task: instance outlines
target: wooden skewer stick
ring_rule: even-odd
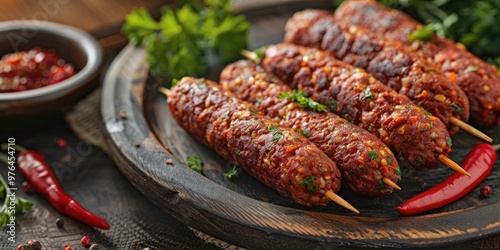
[[[459,127],[461,129],[477,137],[490,143],[492,143],[492,138],[468,124],[459,119],[455,117],[450,117],[450,122],[455,125]]]
[[[158,90],[159,91],[165,95],[165,96],[169,97],[171,94],[170,90],[164,87],[159,87]]]
[[[258,57],[256,53],[252,51],[246,50],[241,50],[240,53],[245,57],[248,59],[253,61],[256,62],[258,61]]]
[[[325,194],[329,199],[341,206],[353,212],[358,214],[360,213],[356,208],[351,205],[346,201],[342,198],[336,194],[331,190],[328,190]]]
[[[456,171],[463,174],[468,176],[470,177],[471,175],[459,165],[452,160],[446,156],[441,154],[438,158],[443,164]]]
[[[401,188],[395,183],[391,180],[385,177],[383,178],[382,179],[382,180],[385,184],[398,190],[401,190]]]

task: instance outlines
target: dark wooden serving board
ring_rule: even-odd
[[[128,45],[117,57],[107,73],[103,87],[101,111],[108,140],[113,152],[112,156],[122,173],[146,196],[165,211],[189,226],[232,244],[249,248],[281,249],[330,248],[346,246],[363,248],[368,247],[406,248],[423,247],[458,247],[462,244],[483,238],[500,236],[500,172],[498,161],[493,172],[484,182],[496,190],[489,199],[479,198],[479,187],[462,199],[442,208],[420,216],[403,217],[398,214],[395,208],[406,199],[433,186],[451,174],[451,170],[442,165],[437,168],[423,172],[403,170],[403,180],[399,183],[403,190],[384,197],[370,198],[356,195],[344,187],[339,194],[360,210],[362,214],[356,215],[333,204],[320,208],[307,208],[296,205],[241,171],[237,178],[229,180],[223,174],[233,167],[208,148],[195,141],[173,121],[166,105],[166,97],[156,92],[160,82],[149,76],[144,50]],[[328,1],[294,2],[287,5],[265,7],[244,12],[252,23],[251,38],[251,48],[265,45],[282,41],[284,22],[297,10],[309,7],[328,7]],[[470,149],[480,141],[470,135],[461,132],[453,137],[453,153],[448,156],[457,162],[461,161]],[[185,165],[186,157],[197,153],[204,162],[204,169],[201,174],[192,170]],[[494,143],[499,143],[500,127],[478,128],[494,138]],[[214,74],[207,77],[215,80],[219,69],[215,67]],[[172,159],[173,164],[167,164],[167,159]]]

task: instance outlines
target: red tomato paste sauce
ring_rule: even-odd
[[[73,66],[67,63],[53,52],[39,47],[36,47],[28,51],[21,51],[5,55],[4,55],[0,61],[0,92],[15,92],[39,88],[60,82],[74,75],[75,71]]]

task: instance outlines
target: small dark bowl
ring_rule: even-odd
[[[25,20],[21,21],[12,21],[0,22],[0,56],[17,51],[26,51],[38,46],[47,49],[54,50],[56,54],[74,67],[76,74],[67,79],[55,84],[36,89],[17,92],[0,93],[0,117],[17,117],[36,116],[52,113],[58,113],[67,109],[97,84],[97,76],[103,60],[102,49],[96,39],[87,33],[73,27],[49,22],[34,20]]]

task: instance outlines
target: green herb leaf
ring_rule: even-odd
[[[191,156],[187,156],[187,159],[186,159],[188,167],[189,167],[196,171],[201,172],[203,167],[203,163],[200,158],[197,154],[195,154]]]
[[[14,215],[13,212],[9,209],[10,197],[8,193],[9,191],[9,186],[1,174],[0,176],[0,190],[2,202],[2,205],[0,209],[0,228],[4,228],[9,221],[10,221],[10,217]],[[20,214],[32,208],[34,204],[32,201],[21,198],[22,197],[15,196],[15,213]],[[6,157],[1,157],[4,158]]]
[[[401,180],[402,173],[401,172],[400,166],[398,165],[395,170],[396,175],[398,176],[399,180]]]
[[[313,176],[309,176],[309,177],[299,182],[300,185],[302,185],[308,189],[306,190],[308,190],[314,193],[315,192],[320,189],[319,188],[317,185],[314,185],[315,181],[315,178]]]
[[[372,160],[376,159],[380,156],[378,154],[375,150],[371,150],[369,153],[369,158]]]
[[[248,111],[253,114],[257,114],[259,113],[255,110],[251,108],[248,108]]]
[[[446,137],[446,142],[448,146],[452,147],[453,143],[452,144],[452,139],[450,137]]]
[[[418,40],[426,42],[432,40],[432,36],[436,33],[428,26],[425,26],[421,28],[413,31],[408,35],[408,37],[409,41],[413,41]]]
[[[387,156],[387,162],[390,166],[393,162],[393,160],[391,156]]]
[[[275,141],[283,137],[284,136],[280,133],[274,133],[272,137],[272,140]]]
[[[316,112],[321,112],[326,111],[327,107],[327,106],[324,105],[316,102],[310,98],[306,97],[304,93],[296,90],[291,91],[293,92],[284,92],[280,93],[279,98],[283,99],[287,99],[293,102],[298,103],[301,108],[307,109]]]
[[[235,156],[240,157],[241,157],[242,153],[241,155],[241,152],[235,149],[233,149],[232,152]]]
[[[304,137],[308,138],[309,137],[310,129],[308,128],[304,129],[306,130],[297,129],[297,132],[301,133]]]
[[[455,111],[455,112],[459,113],[463,112],[464,108],[457,104],[458,103],[452,102],[450,105],[450,107],[454,109]]]
[[[381,0],[380,3],[396,8],[401,8],[406,11],[411,10],[410,15],[422,20],[433,30],[435,30],[437,35],[446,37],[464,45],[474,54],[499,67],[500,65],[500,37],[500,2],[496,0],[458,1],[444,0],[436,0],[432,1],[426,0]]]
[[[352,123],[353,121],[353,120],[350,116],[349,114],[343,114],[342,117],[348,121]]]
[[[336,111],[337,107],[337,101],[334,99],[333,98],[330,102],[330,110],[335,111]]]
[[[364,96],[362,100],[371,99],[375,98],[374,97],[374,95],[370,88],[367,88],[364,93]]]
[[[187,75],[197,77],[205,75],[208,71],[208,59],[207,52],[215,52],[225,62],[239,58],[241,50],[247,48],[248,40],[249,24],[242,15],[237,16],[233,15],[231,0],[206,0],[202,3],[195,1],[182,1],[178,7],[168,6],[161,8],[162,15],[159,21],[155,20],[145,8],[136,9],[126,16],[122,31],[127,36],[131,43],[145,47],[147,52],[147,60],[153,74],[161,74],[166,75],[173,79],[179,79]]]
[[[384,183],[382,179],[379,179],[377,182],[377,188],[380,189],[384,188],[388,185]]]
[[[238,175],[238,170],[236,165],[233,165],[233,168],[227,172],[223,174],[225,175],[224,176],[228,178],[229,179],[234,178],[232,177],[237,177]]]
[[[273,124],[270,126],[269,125],[268,131],[274,132],[278,132],[282,131],[282,128],[279,127]]]

